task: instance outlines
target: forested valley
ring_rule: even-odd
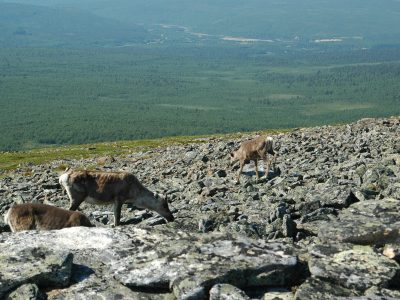
[[[214,45],[198,46],[138,45],[133,47],[76,49],[44,48],[0,48],[0,86],[1,128],[0,149],[4,151],[26,149],[52,145],[90,143],[88,142],[153,138],[165,136],[207,134],[257,130],[272,128],[287,128],[349,122],[364,117],[374,117],[396,115],[400,114],[400,49],[395,47],[377,47],[369,49],[322,50],[274,52],[262,47]]]

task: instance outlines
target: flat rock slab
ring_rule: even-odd
[[[39,247],[40,245],[49,246],[56,250],[59,249],[66,249],[73,251],[92,249],[104,250],[113,248],[112,245],[117,244],[121,245],[124,243],[128,243],[129,237],[122,233],[120,229],[100,228],[71,227],[59,230],[45,231],[25,231],[14,233],[5,233],[0,236],[0,245],[7,245],[12,246],[28,244],[32,247]]]
[[[158,294],[135,292],[110,278],[106,280],[94,274],[92,274],[87,278],[67,288],[54,290],[47,294],[47,300],[71,300],[78,299],[82,300],[101,299],[134,300],[172,300],[176,299],[172,293],[158,293]]]
[[[396,273],[400,271],[399,265],[394,261],[381,254],[375,253],[371,247],[365,246],[356,246],[352,249],[339,250],[339,248],[334,246],[331,248],[325,245],[314,250],[309,262],[309,267],[311,275],[314,277],[333,284],[338,285],[344,288],[363,292],[372,287],[388,287],[390,282],[395,278]]]
[[[28,245],[31,247],[42,247],[56,251],[68,251],[74,254],[74,263],[79,263],[83,262],[88,266],[97,265],[98,262],[104,263],[113,259],[115,253],[115,249],[117,249],[131,243],[129,236],[120,231],[120,229],[98,228],[73,227],[60,230],[44,231],[24,231],[16,233],[5,233],[0,236],[0,246],[15,248],[21,248],[21,245]]]
[[[295,294],[295,300],[328,300],[337,299],[342,296],[343,297],[354,296],[355,292],[351,290],[316,278],[309,278],[298,288]]]
[[[148,232],[147,236],[137,236],[133,246],[117,252],[120,259],[114,261],[111,266],[110,271],[114,278],[127,286],[135,288],[153,287],[164,288],[172,288],[176,297],[180,299],[202,299],[213,285],[219,283],[228,283],[240,288],[256,286],[277,286],[288,285],[290,281],[294,279],[298,264],[296,256],[290,254],[291,247],[276,243],[267,243],[244,238],[237,238],[224,234],[210,234],[206,235],[190,234],[178,231],[172,232],[166,229],[155,234]]]
[[[0,235],[1,256],[4,260],[12,259],[13,255],[9,250],[26,245],[43,247],[46,258],[59,257],[60,263],[64,267],[61,253],[72,260],[72,252],[75,262],[93,269],[101,280],[115,279],[117,284],[112,286],[124,285],[132,289],[165,292],[172,291],[178,299],[201,298],[217,283],[228,283],[241,288],[256,286],[279,286],[290,285],[299,271],[299,264],[291,246],[280,243],[270,243],[220,233],[200,234],[186,233],[166,226],[162,228],[138,228],[130,225],[113,228],[96,228],[76,227],[53,231],[8,233]],[[100,282],[89,273],[69,288],[71,293],[60,294],[59,299],[66,299],[73,293],[112,295],[107,291],[101,288]],[[23,283],[31,277],[18,275],[6,281],[7,287],[2,290],[7,291]],[[18,251],[17,260],[11,265],[15,270],[19,268],[18,259],[25,262],[30,254],[28,248]],[[47,269],[37,268],[37,277],[46,274]],[[37,263],[43,268],[47,265],[40,261],[35,261],[31,264]],[[57,273],[51,276],[58,279],[61,275]],[[124,295],[129,295],[129,291],[125,289]],[[0,274],[4,274],[1,267]],[[64,285],[68,282],[61,281]]]
[[[24,284],[29,283],[33,283],[43,287],[60,287],[68,285],[70,280],[73,255],[68,251],[54,251],[44,247],[33,247],[23,248],[23,244],[17,245],[4,245],[0,244],[0,300],[7,293]]]
[[[387,297],[391,298],[400,299],[400,291],[398,290],[392,290],[383,288],[373,287],[365,291],[364,295],[367,296],[373,297],[378,296],[383,297],[381,298]]]
[[[327,223],[321,226],[318,233],[318,237],[325,241],[329,241],[333,240],[341,242],[347,242],[357,244],[373,245],[378,244],[384,244],[399,240],[400,236],[400,213],[399,209],[400,201],[392,198],[387,198],[380,200],[374,200],[358,202],[340,212],[338,220]]]
[[[307,193],[305,197],[307,202],[319,201],[321,207],[332,207],[341,209],[347,207],[353,203],[357,202],[358,200],[351,190],[351,188],[338,185],[329,185],[316,189],[312,189]]]

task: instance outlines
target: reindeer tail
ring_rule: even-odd
[[[272,154],[274,154],[273,147],[274,142],[272,137],[268,136],[265,141],[266,143],[266,149],[267,153]]]

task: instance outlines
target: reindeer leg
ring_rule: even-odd
[[[240,183],[240,176],[242,172],[244,164],[244,160],[243,163],[241,160],[240,164],[240,168],[237,178],[237,183]]]
[[[115,227],[119,225],[120,224],[121,210],[123,202],[117,199],[114,203],[114,225]]]
[[[67,189],[67,193],[69,197],[70,201],[70,205],[69,210],[74,211],[76,211],[81,203],[83,202],[85,198],[84,195],[81,194],[73,190]]]
[[[259,179],[258,164],[257,159],[254,160],[255,164],[255,170],[257,178],[257,183]]]
[[[265,175],[266,173],[266,178],[267,180],[269,176],[270,164],[270,158],[269,160],[267,155],[266,157],[267,163],[266,170]]]

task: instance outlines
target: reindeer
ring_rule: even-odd
[[[237,178],[237,183],[241,182],[240,181],[240,176],[242,172],[244,164],[249,162],[249,160],[254,160],[255,164],[255,169],[258,181],[259,175],[257,161],[259,159],[263,160],[267,160],[267,165],[265,174],[268,177],[270,166],[270,161],[267,156],[267,154],[273,155],[273,164],[275,164],[276,159],[276,155],[273,149],[273,140],[271,137],[261,136],[254,139],[247,141],[243,142],[238,150],[230,153],[231,159],[231,164],[238,160],[240,163],[240,169]]]
[[[169,209],[167,200],[156,195],[151,192],[141,184],[137,178],[133,174],[126,172],[111,172],[89,171],[78,171],[68,170],[59,177],[59,183],[65,188],[70,200],[70,205],[69,209],[75,211],[83,201],[93,204],[114,204],[114,225],[117,226],[120,224],[121,209],[124,202],[131,203],[137,207],[149,209],[157,212],[169,222],[174,221],[174,217]]]
[[[87,217],[83,214],[79,212],[75,212],[49,205],[33,203],[26,203],[24,204],[18,204],[11,207],[6,214],[4,218],[5,223],[9,225],[12,232],[27,230],[50,230],[78,226],[93,227],[93,226]]]

